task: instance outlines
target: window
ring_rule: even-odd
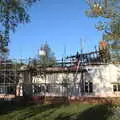
[[[89,93],[88,92],[89,90],[88,87],[88,82],[85,82],[85,92]]]
[[[0,88],[0,93],[3,93],[3,88]]]
[[[120,84],[118,84],[118,91],[120,91]]]
[[[88,93],[92,93],[93,91],[93,83],[91,82],[85,82],[85,92]]]
[[[113,91],[116,92],[117,90],[117,85],[113,85]]]
[[[117,84],[113,84],[113,91],[115,92],[120,91],[120,84],[116,83]]]
[[[90,93],[93,92],[93,83],[91,81],[89,84],[89,91]]]
[[[48,92],[50,92],[50,88],[51,88],[50,84],[47,84],[46,87],[46,92],[50,93]]]
[[[40,93],[45,91],[45,89],[44,85],[37,84],[35,85],[34,86],[34,94]]]

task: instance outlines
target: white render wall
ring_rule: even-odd
[[[113,83],[120,83],[120,66],[115,65],[111,64],[107,65],[103,65],[98,67],[93,68],[96,70],[92,73],[90,74],[92,74],[93,82],[94,86],[93,84],[93,88],[95,96],[104,97],[116,97],[120,96],[120,93],[118,92],[113,92]]]
[[[85,96],[89,96],[102,97],[120,97],[120,93],[118,92],[113,92],[113,83],[120,83],[120,67],[119,65],[110,64],[106,65],[92,66],[85,67],[88,71],[89,72],[84,74],[84,79],[85,81],[89,81],[93,82],[93,93],[91,94],[87,94],[86,92]],[[46,81],[44,77],[42,78],[41,79],[40,75],[36,76],[33,77],[33,81],[31,82],[36,83],[62,83],[62,82],[64,78],[68,78],[70,83],[75,83],[73,82],[74,80],[74,74],[72,73],[67,74],[65,73],[54,73],[50,74],[47,74],[46,77]],[[78,72],[76,83],[79,83],[81,78],[81,74],[79,73]],[[79,90],[77,94],[76,92],[76,95],[80,96],[80,92]]]
[[[46,75],[46,81],[44,76],[43,79],[40,75],[34,76],[33,75],[32,83],[39,83],[37,84],[42,83],[59,83],[57,84],[62,83],[63,79],[66,78],[67,79],[68,78],[70,83],[73,83],[74,74],[72,73],[67,74],[65,73],[51,73]],[[76,83],[78,83],[80,79],[81,75],[82,74],[78,73]]]

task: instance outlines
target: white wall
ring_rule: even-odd
[[[115,97],[120,96],[119,92],[113,92],[113,83],[117,83],[117,82],[119,83],[120,82],[119,79],[120,75],[119,70],[120,72],[120,67],[112,64],[108,64],[110,65],[104,65],[97,67],[93,68],[95,69],[95,72],[93,74],[92,79],[93,77],[94,88],[94,92],[95,96],[106,97]]]
[[[92,81],[93,83],[93,93],[91,94],[86,94],[88,93],[84,94],[87,96],[89,95],[89,96],[106,97],[117,97],[119,96],[120,98],[120,93],[118,92],[113,92],[113,83],[119,82],[120,84],[120,66],[111,64],[107,65],[91,66],[87,66],[86,68],[88,71],[89,72],[84,75],[84,80],[87,81]],[[65,78],[69,78],[69,82],[72,83],[74,83],[74,74],[72,73],[67,74],[63,73],[54,73],[52,74],[47,74],[46,77],[46,83],[62,83],[64,77]],[[42,78],[39,76],[35,76],[34,75],[32,83],[33,82],[34,83],[45,83],[45,79],[44,77]],[[76,83],[79,83],[80,81],[81,75],[82,74],[78,73],[76,81]],[[77,90],[75,94],[73,90],[73,94],[79,96],[81,95],[79,89],[78,92]],[[70,88],[73,89],[75,88]]]

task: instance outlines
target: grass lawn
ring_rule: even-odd
[[[82,104],[77,104],[65,105],[61,104],[53,105],[48,104],[42,105],[39,104],[35,105],[17,105],[9,103],[4,103],[0,104],[0,120],[113,120],[112,117],[111,119],[112,113],[110,109],[110,106],[106,105],[100,105]]]

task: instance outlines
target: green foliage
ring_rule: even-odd
[[[98,17],[96,18],[100,17],[104,18],[103,20],[98,22],[96,26],[95,24],[96,29],[98,29],[100,31],[104,31],[103,38],[103,40],[106,40],[109,44],[111,49],[115,51],[117,51],[114,49],[120,50],[120,41],[119,43],[120,39],[120,0],[98,0],[102,2],[99,2],[96,0],[95,1],[91,3],[89,2],[88,3],[90,7],[90,8],[86,13],[88,17]],[[100,6],[98,8],[94,7],[96,3],[95,3],[96,1],[99,5],[96,6]],[[117,52],[111,52],[112,56],[115,56],[112,54],[117,54]],[[100,9],[101,8],[100,14],[98,10]],[[87,1],[92,1],[93,0],[89,0]]]
[[[120,12],[119,14],[120,10],[120,6],[118,5],[120,5],[120,1],[118,0],[98,0],[100,1],[96,0],[92,1],[94,0],[87,0],[87,2],[90,7],[90,9],[85,12],[89,14],[87,14],[90,18],[92,13],[93,18],[94,17],[100,17],[109,18],[114,19],[112,18],[118,19],[116,18],[120,17]]]
[[[0,0],[0,28],[1,26],[0,32],[0,36],[2,36],[2,39],[0,39],[0,44],[1,44],[0,48],[1,52],[5,52],[2,49],[7,46],[9,45],[7,45],[9,41],[9,39],[10,31],[14,31],[13,32],[17,29],[15,28],[19,26],[18,25],[22,23],[22,24],[27,23],[30,21],[30,17],[28,12],[28,8],[30,8],[33,4],[34,3],[40,0]]]
[[[40,61],[39,61],[41,65],[42,65],[45,66],[43,65],[50,66],[51,66],[55,64],[56,62],[56,58],[54,54],[48,44],[49,43],[45,43],[45,44],[41,46],[41,50],[44,50],[46,54],[45,56],[40,55]]]
[[[103,48],[105,49],[100,50],[100,55],[104,63],[106,63],[110,61],[110,56],[109,49],[107,48]]]
[[[14,31],[16,27],[17,27],[19,23],[25,23],[29,22],[30,18],[29,20],[28,8],[32,6],[32,4],[36,2],[37,1],[39,0],[1,0],[0,3],[0,22],[2,26],[3,26],[5,30],[8,30],[9,29]]]
[[[107,22],[100,21],[96,26],[97,29],[101,31],[102,30],[104,30],[106,37],[106,39],[108,35],[108,39],[112,40],[113,38],[113,40],[120,39],[120,0],[99,0],[103,2],[99,3],[99,1],[97,6],[99,7],[94,7],[96,3],[94,2],[91,4],[88,2],[90,6],[90,10],[87,10],[86,12],[87,16],[92,17],[102,17],[106,19],[106,18],[110,20]],[[101,8],[101,9],[100,13],[101,12],[100,14],[98,10]],[[105,2],[103,1],[107,1],[106,5],[105,6]]]

